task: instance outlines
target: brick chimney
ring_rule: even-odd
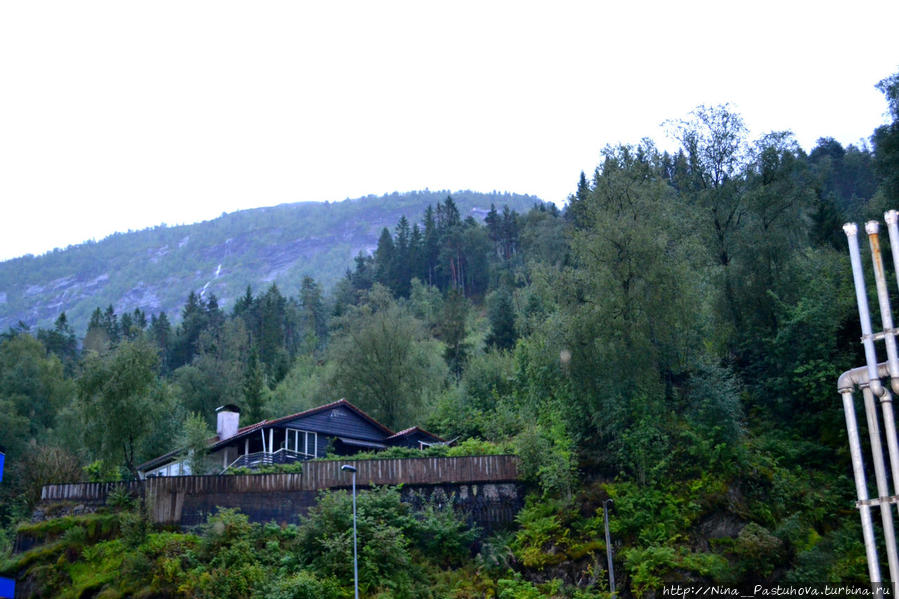
[[[216,430],[219,440],[224,440],[234,436],[237,432],[239,427],[239,417],[240,409],[232,403],[216,408],[217,416],[217,425]]]

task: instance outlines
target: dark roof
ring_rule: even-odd
[[[376,449],[384,449],[388,446],[384,445],[386,444],[369,441],[344,437],[337,437],[338,440],[343,443],[350,446],[367,448]]]
[[[440,442],[445,442],[445,440],[440,437],[429,432],[417,426],[415,426],[403,430],[392,435],[385,440],[388,441],[411,435],[416,432],[418,432],[430,437]]]
[[[390,429],[380,423],[360,409],[349,402],[345,398],[340,400],[301,412],[271,420],[264,420],[260,422],[240,428],[235,435],[224,440],[220,440],[216,437],[216,441],[209,449],[215,449],[258,430],[280,423],[311,415],[341,406],[349,409],[381,431],[388,437],[394,434]]]
[[[183,452],[183,448],[179,448],[156,458],[147,461],[137,466],[137,470],[144,472],[162,465],[165,464]]]

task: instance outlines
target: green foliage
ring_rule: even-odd
[[[409,459],[435,457],[457,457],[487,455],[504,455],[516,453],[515,447],[510,443],[502,444],[494,443],[476,438],[469,438],[451,446],[443,445],[436,445],[420,449],[404,447],[390,447],[383,450],[357,453],[352,456],[352,460],[389,459]],[[328,456],[318,459],[333,461],[338,460],[345,461],[347,456]]]
[[[344,598],[344,592],[333,579],[320,579],[308,571],[301,571],[295,574],[281,578],[276,578],[269,586],[265,587],[261,594],[268,599],[340,599]]]
[[[386,289],[377,284],[367,295],[365,304],[351,309],[337,321],[338,327],[333,336],[329,352],[334,368],[330,383],[335,396],[353,398],[354,403],[385,425],[398,429],[411,424],[424,405],[440,390],[446,377],[446,369],[433,341],[427,340],[421,323],[395,302]]]
[[[111,464],[107,463],[102,460],[95,460],[82,468],[83,472],[89,482],[115,482],[122,479],[121,471],[116,467]]]
[[[106,356],[90,355],[85,362],[84,370],[78,382],[79,394],[84,421],[86,441],[98,457],[124,465],[133,477],[137,479],[138,450],[142,438],[148,434],[153,424],[155,414],[165,407],[153,397],[152,393],[157,382],[155,371],[159,358],[154,347],[143,341],[124,342]]]
[[[124,485],[117,486],[108,493],[106,503],[110,506],[121,509],[129,509],[135,507],[135,499]]]
[[[685,549],[679,549],[669,546],[653,545],[645,548],[631,548],[623,552],[624,563],[630,578],[631,589],[635,597],[642,597],[653,594],[668,581],[672,580],[672,574],[686,572],[697,574],[716,583],[728,583],[728,563],[722,556],[712,553],[695,553]]]
[[[516,573],[513,578],[503,578],[498,581],[498,599],[540,599],[543,595],[536,586],[529,582],[522,579],[520,575]]]
[[[0,491],[0,549],[9,551],[16,521],[27,519],[43,483],[70,480],[117,480],[141,461],[183,446],[192,457],[203,455],[214,408],[226,402],[244,405],[243,422],[279,417],[345,397],[394,429],[417,423],[460,444],[417,451],[398,448],[354,456],[363,459],[518,453],[524,478],[537,487],[514,528],[482,541],[478,559],[469,560],[470,532],[448,507],[452,497],[411,512],[393,489],[360,494],[364,593],[380,597],[606,597],[601,505],[612,498],[611,528],[622,594],[650,596],[661,584],[686,580],[738,584],[763,576],[775,581],[863,581],[866,572],[841,412],[832,386],[839,373],[861,363],[853,286],[839,223],[877,215],[896,200],[897,122],[876,129],[871,150],[821,138],[808,157],[788,133],[774,132],[749,140],[741,117],[728,106],[700,107],[670,128],[683,147],[673,156],[647,143],[607,148],[593,176],[582,174],[565,212],[540,204],[526,214],[497,208],[507,197],[494,196],[484,227],[465,215],[483,196],[422,193],[315,206],[288,206],[231,215],[192,228],[162,228],[0,265],[4,327],[53,281],[64,294],[90,280],[99,292],[32,336],[25,322],[0,335],[0,444],[7,446],[7,479]],[[121,493],[109,498],[122,509],[104,534],[98,516],[33,528],[43,545],[12,560],[42,596],[347,597],[351,546],[348,495],[327,494],[300,527],[253,526],[242,515],[223,510],[195,535],[157,532]],[[139,289],[179,318],[114,309]],[[373,257],[361,252],[331,297],[322,292],[343,274],[351,252],[378,244]],[[895,109],[896,75],[878,85]],[[332,226],[341,227],[334,251],[322,250]],[[80,356],[75,332],[91,320]],[[313,257],[297,240],[317,236]],[[230,256],[221,273],[217,269],[225,246]],[[298,471],[300,464],[261,471]]]
[[[303,462],[299,461],[287,464],[272,464],[251,469],[244,467],[230,467],[223,473],[227,475],[251,475],[274,474],[300,474],[303,470]]]
[[[71,379],[65,377],[63,365],[55,355],[49,355],[41,342],[27,334],[20,334],[6,339],[0,338],[0,443],[4,448],[10,463],[24,455],[27,445],[32,442],[45,440],[49,431],[55,427],[57,414],[75,393]]]
[[[364,593],[373,594],[380,590],[388,590],[397,597],[421,597],[427,591],[419,582],[428,575],[420,558],[441,563],[454,563],[467,553],[472,534],[449,506],[441,507],[427,502],[423,511],[413,516],[407,504],[401,503],[397,489],[380,488],[359,494],[357,498],[360,590]],[[322,493],[317,504],[311,510],[298,529],[298,544],[301,560],[317,572],[343,580],[352,580],[352,498],[345,492]]]
[[[883,177],[883,195],[891,202],[895,202],[899,195],[899,176],[896,168],[899,163],[899,73],[895,73],[880,81],[877,86],[884,95],[890,110],[892,123],[878,127],[875,131],[873,137],[875,148],[875,162],[878,173]]]
[[[601,536],[602,519],[594,517],[585,518],[575,510],[569,500],[560,500],[541,498],[532,494],[527,497],[525,506],[516,518],[519,527],[510,543],[510,547],[516,560],[526,568],[540,571],[566,563],[576,563],[586,557],[592,562],[597,554],[605,549],[605,543],[599,540]]]
[[[517,338],[515,322],[515,315],[509,291],[505,289],[501,289],[488,297],[488,315],[490,323],[490,331],[485,341],[488,346],[501,350],[507,350],[513,347]]]
[[[575,459],[572,442],[561,423],[556,423],[550,427],[530,425],[515,438],[517,452],[521,459],[520,471],[523,478],[538,483],[544,492],[555,495],[570,496],[576,480]]]
[[[211,466],[210,460],[207,454],[208,440],[214,436],[204,417],[197,413],[191,413],[184,422],[179,441],[182,448],[182,456],[191,474],[195,475],[208,474]]]

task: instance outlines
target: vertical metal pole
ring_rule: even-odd
[[[614,575],[613,558],[612,547],[610,537],[609,521],[608,508],[608,504],[613,502],[612,499],[606,499],[603,504],[605,531],[605,538],[607,550],[607,560],[609,573],[610,589],[611,597],[614,598],[616,593]]]
[[[897,356],[897,346],[883,261],[878,237],[879,225],[876,221],[869,221],[866,225],[866,232],[869,238],[880,310],[884,334],[884,339],[887,353],[889,374],[893,387],[899,382],[899,356]],[[885,388],[880,396],[884,426],[889,454],[894,491],[899,480],[899,447],[892,404],[892,397]],[[896,230],[895,213],[893,213],[894,221],[891,228]],[[894,248],[893,253],[895,257],[899,248]],[[887,213],[885,218],[891,215]]]
[[[870,315],[864,278],[857,237],[857,225],[853,223],[847,223],[843,227],[848,242],[855,289],[862,332],[862,341],[864,348],[870,388],[878,397],[882,388],[878,375],[877,366],[878,362],[872,334]]]
[[[889,301],[886,279],[882,255],[879,242],[879,223],[875,221],[868,221],[865,226],[869,241],[872,256],[879,307],[883,326],[885,345],[888,359],[889,373],[891,378],[899,377],[899,358],[897,358],[897,348],[895,336],[893,332],[893,323]]]
[[[356,472],[354,468],[352,472],[352,487],[353,509],[353,543],[354,565],[354,595],[355,599],[359,599],[358,565],[357,553],[356,504]]]
[[[884,218],[887,224],[888,233],[890,242],[894,268],[897,280],[897,284],[899,284],[899,225],[896,224],[899,219],[899,213],[895,210],[891,210],[884,213]],[[895,392],[899,392],[899,385],[893,388]]]
[[[884,264],[879,241],[879,224],[875,221],[869,221],[865,226],[871,250],[879,305],[888,360],[887,364],[892,388],[899,388],[899,357],[897,353],[896,333],[891,312]],[[892,402],[892,394],[884,387],[880,396],[884,428],[888,450],[893,492],[895,492],[899,483],[899,445]],[[898,265],[899,249],[896,245],[899,241],[897,233],[897,214],[894,210],[884,214],[890,237],[894,267]],[[899,572],[895,571],[891,564],[891,578],[894,582],[894,593],[899,591]],[[888,485],[886,495],[892,495]],[[895,543],[891,550],[896,553]],[[891,549],[888,542],[887,549]]]
[[[857,493],[858,506],[861,518],[863,537],[871,582],[876,589],[882,582],[872,520],[870,512],[870,507],[867,503],[869,498],[866,484],[861,446],[852,394],[851,390],[842,389],[841,393],[845,417],[853,471]]]
[[[871,446],[875,475],[878,496],[880,500],[880,506],[885,544],[887,553],[891,580],[896,580],[896,576],[899,572],[899,560],[897,560],[897,552],[895,534],[891,507],[887,500],[890,494],[888,489],[877,412],[873,393],[869,387],[865,386],[862,390]]]

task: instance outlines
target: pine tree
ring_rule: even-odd
[[[485,218],[485,222],[489,239],[494,245],[494,250],[497,257],[502,257],[502,235],[500,218],[495,206],[492,202],[491,205],[490,210]]]
[[[327,316],[320,287],[313,278],[307,275],[303,277],[300,292],[300,302],[301,318],[306,334],[314,336],[314,347],[322,347],[327,336]]]
[[[100,353],[106,352],[111,347],[111,341],[106,327],[104,324],[104,314],[98,306],[91,315],[83,342],[83,346],[85,350]]]
[[[467,333],[466,324],[468,312],[468,301],[464,295],[455,290],[451,290],[446,296],[437,329],[437,337],[445,343],[444,358],[451,372],[457,377],[461,376],[463,370],[468,359],[470,347],[465,341]]]
[[[568,197],[568,205],[564,216],[577,228],[584,228],[588,226],[587,203],[587,198],[590,192],[590,188],[583,171],[581,171],[576,193]]]
[[[121,330],[116,313],[113,306],[110,304],[104,313],[102,321],[110,340],[113,345],[117,344],[121,338]]]
[[[160,359],[160,371],[164,374],[171,371],[172,331],[170,323],[166,313],[163,311],[156,315],[152,315],[150,323],[150,338],[156,345],[159,351]]]
[[[415,224],[412,229],[410,237],[409,259],[410,279],[410,283],[412,278],[418,278],[420,281],[427,280],[427,274],[424,262],[424,249],[422,232],[418,224]]]
[[[490,331],[485,341],[487,345],[499,349],[511,349],[515,344],[517,337],[514,310],[509,290],[502,289],[497,291],[489,303],[488,316],[490,323]]]
[[[130,313],[126,312],[122,314],[119,325],[122,337],[127,340],[133,340],[137,333]]]
[[[38,329],[37,338],[43,343],[48,352],[56,355],[63,364],[68,375],[73,374],[77,356],[77,342],[75,334],[68,322],[66,313],[62,312],[57,318],[54,324],[54,328],[50,330]]]
[[[507,204],[503,209],[501,229],[502,247],[502,258],[509,259],[518,253],[518,239],[519,235],[517,213],[509,209]]]
[[[241,316],[250,311],[252,308],[254,300],[251,287],[249,284],[244,295],[237,299],[234,306],[232,314],[235,316]]]
[[[264,388],[265,382],[263,370],[259,360],[259,355],[255,348],[251,351],[248,364],[245,373],[243,388],[243,395],[248,417],[251,423],[259,422],[263,417],[264,401],[265,393]]]
[[[426,209],[423,224],[424,228],[423,237],[423,280],[429,285],[437,286],[437,272],[440,247],[440,240],[434,210],[430,204]]]
[[[197,351],[197,346],[200,335],[206,329],[208,322],[207,312],[202,300],[197,293],[191,291],[182,312],[182,321],[177,330],[172,347],[172,362],[171,366],[174,370],[183,365],[190,363]]]
[[[374,281],[383,285],[395,292],[396,288],[396,282],[393,276],[395,268],[394,265],[396,258],[396,254],[393,239],[387,227],[383,228],[379,238],[377,248],[374,254]]]
[[[411,236],[408,220],[403,215],[398,222],[396,228],[395,245],[395,256],[391,271],[391,277],[394,281],[395,287],[393,287],[394,294],[398,297],[408,297],[412,275]]]

